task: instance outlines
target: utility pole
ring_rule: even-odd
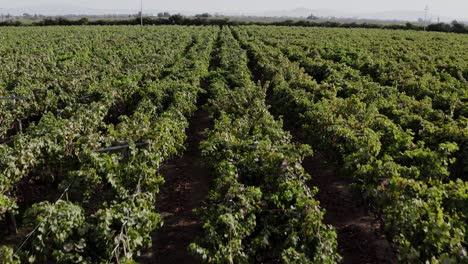
[[[143,0],[141,0],[140,13],[140,18],[141,26],[143,26]]]
[[[425,12],[424,27],[424,31],[426,31],[427,23],[428,25],[427,17],[429,9],[429,8],[426,4],[425,10],[424,8]]]

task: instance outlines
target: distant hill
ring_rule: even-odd
[[[65,4],[63,5],[55,5],[44,5],[32,6],[21,8],[12,8],[0,9],[0,13],[6,14],[8,13],[14,15],[21,15],[25,13],[32,14],[38,14],[52,16],[67,15],[71,14],[90,15],[115,14],[129,14],[138,12],[136,9],[134,10],[99,9],[88,8],[79,6]]]
[[[362,17],[370,19],[376,19],[389,20],[393,19],[407,21],[416,21],[420,18],[425,18],[425,11],[421,11],[395,10],[397,11],[391,11],[379,12],[371,13],[357,14],[358,17]],[[430,22],[435,23],[440,19],[440,22],[450,22],[458,18],[442,16],[432,13],[428,13],[427,18]]]
[[[295,8],[297,9],[278,11],[273,11],[261,13],[257,13],[257,15],[272,17],[306,17],[313,13],[315,16],[324,17],[351,18],[361,19],[384,20],[414,21],[416,21],[420,18],[424,18],[426,12],[422,11],[399,10],[389,11],[376,12],[370,13],[359,13],[345,12],[323,9],[317,9],[317,10],[305,8]],[[435,23],[440,18],[440,22],[450,22],[454,20],[458,20],[463,21],[468,19],[464,19],[449,17],[440,16],[433,13],[428,13],[428,19]]]

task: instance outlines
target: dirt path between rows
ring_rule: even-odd
[[[321,206],[326,210],[324,222],[335,227],[338,234],[338,248],[339,252],[343,258],[343,263],[347,264],[384,263],[396,263],[395,257],[388,241],[382,233],[379,222],[375,220],[375,216],[363,207],[356,204],[353,194],[350,189],[351,180],[340,177],[337,169],[335,165],[328,162],[326,157],[317,151],[314,157],[305,159],[303,163],[304,168],[312,177],[311,185],[319,188],[319,191],[315,198],[320,201]]]
[[[166,164],[162,170],[166,182],[161,189],[156,202],[157,211],[164,217],[164,226],[156,231],[153,236],[153,245],[151,251],[143,255],[138,262],[143,263],[179,264],[188,263],[198,263],[198,261],[190,255],[187,250],[188,245],[198,236],[202,234],[202,223],[194,214],[191,210],[201,207],[204,199],[208,193],[211,181],[210,172],[202,165],[201,158],[201,154],[198,148],[200,142],[204,139],[203,135],[203,131],[210,126],[210,119],[206,111],[202,110],[198,110],[193,117],[187,133],[188,137],[187,142],[187,148],[182,157],[174,159]]]

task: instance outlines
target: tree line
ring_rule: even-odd
[[[184,25],[207,26],[211,25],[224,26],[253,25],[293,26],[310,27],[352,28],[364,28],[423,31],[448,32],[459,33],[464,34],[468,33],[468,26],[456,21],[449,23],[436,23],[425,26],[411,23],[401,24],[386,24],[349,22],[321,21],[299,20],[267,21],[232,20],[228,18],[214,18],[208,15],[204,14],[193,17],[186,17],[179,14],[174,15],[153,17],[144,17],[143,20],[144,25]],[[138,25],[141,23],[140,18],[120,19],[107,19],[91,20],[87,18],[75,19],[71,19],[59,17],[53,18],[45,18],[37,22],[7,21],[0,22],[0,26],[59,26],[82,25]]]

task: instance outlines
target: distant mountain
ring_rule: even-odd
[[[316,9],[300,8],[295,8],[297,9],[287,10],[283,10],[269,11],[263,12],[247,13],[250,15],[260,16],[271,17],[284,17],[297,18],[304,17],[304,18],[309,16],[312,14],[325,17],[332,16],[338,16],[342,14],[342,13],[330,10],[323,9],[319,9],[315,10]]]
[[[270,17],[306,17],[315,12],[315,11],[310,9],[304,8],[297,8],[295,9],[290,10],[274,11],[268,11],[263,13],[259,13],[259,15]]]
[[[0,9],[0,13],[6,14],[8,13],[14,15],[21,15],[25,13],[32,14],[37,14],[53,16],[65,15],[69,15],[73,14],[78,15],[91,15],[114,14],[123,14],[138,13],[137,9],[133,10],[99,9],[88,8],[79,6],[71,5],[59,5],[56,4],[52,5],[46,5],[30,6],[22,8],[12,8]]]
[[[273,11],[260,13],[260,12],[255,14],[259,16],[278,17],[306,17],[312,14],[321,17],[352,18],[360,19],[383,20],[389,21],[393,20],[404,21],[416,21],[420,18],[425,18],[425,11],[419,11],[401,10],[377,12],[369,13],[358,13],[337,11],[333,10],[321,9],[295,8],[297,9],[278,11]],[[430,12],[426,18],[432,22],[437,22],[439,18],[441,22],[450,22],[454,20],[464,21],[468,19],[463,19],[450,17],[440,16]]]
[[[416,21],[420,18],[424,19],[425,15],[425,11],[417,11],[399,10],[394,11],[389,11],[370,13],[366,13],[356,14],[357,17],[371,19],[388,20],[415,21]],[[428,13],[427,18],[430,22],[434,23],[439,21],[442,22],[450,22],[457,19],[452,17],[441,16],[437,14],[432,13]]]

